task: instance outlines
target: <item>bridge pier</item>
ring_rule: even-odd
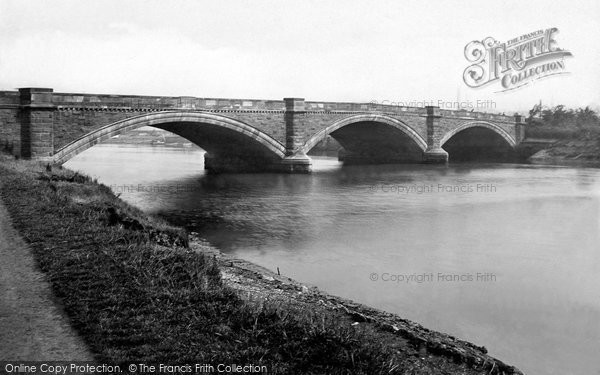
[[[20,135],[21,139],[20,148],[20,156],[26,158],[37,159],[41,160],[50,159],[54,152],[53,113],[55,107],[52,102],[52,97],[53,89],[45,88],[19,88],[20,112]]]
[[[514,114],[515,132],[515,138],[517,145],[519,144],[525,139],[526,135],[525,130],[526,132],[526,127],[524,122],[523,121],[523,116],[518,114]]]
[[[280,162],[278,170],[282,172],[289,173],[310,173],[312,170],[312,160],[306,154],[302,153],[298,153],[294,155],[287,156]]]
[[[440,142],[444,135],[444,130],[439,125],[439,123],[441,116],[439,107],[435,106],[426,106],[426,117],[425,115],[427,134],[427,148],[423,155],[423,162],[431,164],[443,164],[448,162],[449,156],[447,152],[442,148]]]
[[[444,149],[440,148],[428,148],[423,155],[423,162],[427,164],[442,164],[447,163],[449,159],[449,155]]]
[[[288,173],[310,173],[312,170],[312,160],[301,150],[304,143],[305,131],[309,124],[308,123],[305,108],[305,102],[304,98],[284,98],[285,110],[286,149],[284,158],[280,163],[280,171]]]

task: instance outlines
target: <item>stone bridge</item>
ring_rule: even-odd
[[[56,93],[47,88],[23,88],[16,91],[0,91],[0,147],[16,156],[62,163],[96,144],[127,131],[143,126],[151,126],[167,130],[183,137],[207,151],[205,158],[206,168],[215,172],[240,171],[247,172],[273,170],[292,172],[309,172],[312,160],[307,155],[312,148],[330,135],[343,146],[344,153],[339,157],[347,163],[392,163],[445,162],[470,150],[506,155],[515,150],[524,137],[524,128],[520,115],[508,116],[459,110],[442,110],[437,107],[404,107],[366,103],[322,102],[293,98],[278,100],[222,99],[187,97],[169,97]]]

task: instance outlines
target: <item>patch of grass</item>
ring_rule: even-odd
[[[352,326],[348,320],[339,320],[339,316],[296,306],[241,299],[234,291],[222,283],[220,272],[215,260],[185,247],[185,233],[156,218],[150,218],[121,201],[106,187],[66,170],[46,169],[43,164],[13,160],[0,160],[0,193],[18,230],[31,245],[39,265],[46,274],[71,321],[99,360],[108,362],[217,363],[266,365],[271,373],[354,373],[359,374],[434,373],[418,369],[417,359],[363,325]],[[169,240],[161,242],[160,235],[168,236]],[[128,220],[140,225],[124,225]]]

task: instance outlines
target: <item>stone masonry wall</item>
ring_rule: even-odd
[[[18,109],[6,108],[0,108],[0,151],[10,152],[17,155],[20,154],[20,131],[19,114]]]
[[[304,142],[307,141],[320,131],[344,119],[363,114],[378,114],[371,112],[316,112],[306,111],[306,124],[303,136]],[[416,113],[404,113],[400,115],[391,113],[379,113],[401,121],[410,127],[424,139],[426,139],[427,134],[426,133],[425,118],[421,115]]]
[[[20,101],[19,92],[0,91],[0,149],[12,149],[14,154],[20,154],[20,144],[38,143],[37,149],[49,139],[54,151],[96,129],[121,120],[154,112],[174,110],[181,111],[203,111],[241,121],[272,137],[284,146],[286,142],[285,102],[281,100],[230,99],[218,98],[136,96],[54,93],[49,95],[53,109],[37,114],[38,109],[28,112]],[[426,108],[405,107],[367,103],[327,102],[305,101],[301,112],[295,115],[302,124],[295,136],[304,143],[324,129],[343,119],[362,114],[371,114],[388,116],[401,121],[409,126],[424,139],[427,139]],[[464,123],[476,121],[484,121],[489,122],[503,129],[516,139],[514,117],[510,116],[463,111],[438,110],[434,137],[438,142],[446,134]],[[37,125],[49,118],[53,125],[49,132]]]
[[[92,131],[115,122],[129,118],[154,112],[158,112],[158,110],[140,110],[116,108],[68,107],[70,108],[59,108],[54,115],[54,147],[56,151],[60,148]],[[250,111],[218,110],[209,112],[211,113],[238,120],[256,128],[283,144],[285,143],[285,131],[284,112],[268,110],[260,111]]]
[[[214,98],[178,97],[136,96],[81,94],[54,93],[52,102],[57,106],[74,107],[80,107],[119,108],[131,110],[136,109],[170,110],[175,109],[206,110],[284,110],[284,102],[275,100],[234,99]]]
[[[54,112],[54,149],[55,151],[63,147],[69,143],[97,129],[115,122],[143,114],[148,112],[134,111],[126,111],[122,110],[118,111],[105,110],[89,108],[72,108],[67,110],[59,109]]]
[[[158,111],[149,109],[143,110],[120,108],[85,107],[59,107],[54,116],[54,148],[57,150],[74,140],[92,131],[109,124],[132,117]],[[207,112],[238,120],[256,128],[285,145],[285,119],[283,110],[232,110],[222,109],[207,111]],[[307,141],[321,130],[334,124],[342,119],[369,112],[313,111],[306,111],[303,116],[305,120],[301,135],[303,142]],[[424,115],[408,112],[399,114],[395,113],[388,113],[384,115],[400,120],[409,126],[424,139],[427,139],[427,129]],[[442,117],[437,121],[436,134],[438,141],[447,133],[461,124],[474,121],[490,121],[486,119],[450,117]],[[491,121],[509,133],[514,136],[514,124]]]
[[[16,155],[20,155],[20,145],[21,137],[20,132],[19,109],[19,96],[18,92],[0,92],[0,151],[4,151],[12,153]]]

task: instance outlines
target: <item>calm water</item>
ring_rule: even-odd
[[[519,165],[401,166],[341,167],[335,160],[316,160],[313,175],[281,175],[277,174],[208,176],[203,173],[202,152],[196,149],[175,149],[147,146],[100,145],[89,149],[65,165],[96,177],[128,201],[149,212],[165,214],[170,220],[196,230],[221,250],[259,264],[338,295],[396,313],[430,327],[487,347],[491,354],[518,367],[527,374],[600,374],[600,169],[545,167]]]

